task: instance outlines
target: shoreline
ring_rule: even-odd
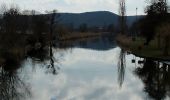
[[[143,41],[144,42],[141,38],[141,40],[132,41],[132,37],[122,36],[117,36],[116,39],[116,41],[119,47],[123,49],[128,52],[130,52],[130,54],[132,54],[138,57],[146,58],[155,60],[160,61],[170,61],[170,55],[165,56],[164,54],[163,56],[163,52],[162,48],[158,49],[154,44],[153,46],[153,43],[147,46],[143,45]]]

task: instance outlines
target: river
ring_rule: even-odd
[[[0,76],[1,80],[0,84],[1,90],[1,100],[149,100],[162,100],[160,99],[170,100],[170,76],[170,72],[168,68],[162,71],[161,68],[164,68],[161,62],[159,62],[148,59],[137,57],[132,54],[128,54],[124,52],[117,46],[115,42],[112,38],[104,37],[97,37],[99,38],[83,39],[72,41],[68,41],[57,43],[53,49],[52,54],[49,58],[44,58],[43,60],[39,60],[35,57],[29,57],[22,62],[19,68],[11,71],[7,71],[2,68],[0,70],[1,75]],[[41,56],[42,59],[45,56]],[[139,60],[142,63],[138,63]],[[165,66],[170,66],[168,65],[163,65]],[[154,66],[159,66],[158,68]]]

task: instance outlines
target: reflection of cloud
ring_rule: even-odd
[[[142,83],[139,78],[134,76],[132,71],[133,71],[135,67],[134,64],[129,63],[133,57],[132,55],[127,56],[126,58],[128,63],[126,72],[125,81],[121,89],[120,89],[117,81],[117,59],[119,52],[120,48],[116,48],[112,50],[106,51],[100,52],[102,51],[85,50],[77,48],[70,53],[68,53],[68,51],[66,56],[63,52],[64,57],[63,57],[65,60],[61,62],[62,66],[60,72],[57,76],[49,74],[45,74],[43,68],[37,67],[35,72],[29,72],[29,74],[32,78],[29,80],[30,84],[32,87],[32,92],[33,96],[31,100],[144,100],[146,96],[144,92],[143,91],[143,87],[144,87]],[[55,56],[57,55],[56,53]],[[38,66],[40,65],[35,65]],[[28,68],[27,71],[28,73]],[[89,78],[86,77],[91,77]]]
[[[65,61],[62,63],[66,65],[75,64],[75,63],[83,61],[84,62],[88,61],[93,62],[99,62],[107,64],[117,64],[118,59],[117,61],[117,59],[119,55],[119,50],[121,49],[117,48],[113,49],[114,50],[104,51],[105,52],[101,51],[87,50],[79,48],[75,49],[74,49],[72,53],[66,55],[65,57]],[[116,52],[118,53],[115,53]]]
[[[141,87],[140,84],[136,84],[132,86],[128,85],[137,80],[131,81],[123,86],[121,90],[120,90],[118,86],[112,79],[106,78],[94,77],[94,79],[93,80],[85,81],[82,79],[72,80],[72,76],[64,74],[60,74],[57,76],[46,75],[38,72],[37,75],[33,75],[36,77],[33,77],[32,84],[33,97],[34,99],[32,100],[142,100],[141,92],[139,87]],[[138,91],[133,91],[136,89]]]
[[[49,100],[53,98],[53,96],[54,96],[60,93],[60,89],[61,91],[62,89],[65,85],[66,79],[64,78],[67,78],[63,75],[59,75],[59,77],[56,76],[56,77],[53,76],[49,74],[49,75],[43,73],[45,72],[40,73],[42,74],[35,72],[37,73],[33,75],[36,77],[34,77],[29,81],[31,81],[32,91],[32,96],[31,100]]]
[[[128,78],[122,88],[122,89],[119,88],[117,82],[112,78],[114,78],[118,77],[114,74],[117,72],[115,67],[113,68],[113,72],[112,76],[109,74],[107,75],[112,77],[103,76],[99,76],[96,74],[101,73],[103,73],[101,71],[94,73],[94,76],[90,76],[93,78],[87,80],[83,78],[82,74],[80,73],[78,77],[75,78],[75,76],[71,74],[68,74],[64,72],[56,76],[54,76],[50,74],[46,74],[44,73],[44,69],[38,69],[41,67],[36,67],[36,72],[31,72],[31,70],[29,74],[33,77],[28,81],[31,82],[32,89],[32,93],[33,95],[32,100],[142,100],[142,87],[143,87],[141,83],[128,71],[127,76]],[[108,73],[112,72],[112,70],[109,72]]]

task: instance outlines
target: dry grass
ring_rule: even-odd
[[[102,34],[100,33],[84,32],[85,33],[81,32],[73,32],[75,33],[70,33],[62,35],[59,39],[63,41],[64,40],[70,40],[75,39],[86,38],[90,37],[99,36]]]
[[[166,60],[170,60],[170,56],[168,55],[164,55],[164,48],[163,50],[164,46],[163,47],[164,43],[162,41],[162,45],[159,49],[158,46],[158,44],[157,39],[152,40],[149,44],[150,45],[144,45],[145,41],[145,39],[141,37],[137,37],[135,41],[132,41],[132,37],[128,37],[124,35],[119,35],[117,38],[117,42],[119,46],[130,52],[131,52],[136,55],[144,57],[156,58]],[[170,47],[169,49],[169,55],[170,53]]]
[[[132,42],[132,39],[131,38],[126,36],[127,35],[120,35],[122,34],[118,35],[116,39],[118,43],[119,44],[124,47],[129,47]]]

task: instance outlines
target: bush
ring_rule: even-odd
[[[169,48],[170,44],[170,23],[165,23],[161,24],[158,28],[157,26],[157,30],[155,31],[157,31],[157,35],[156,35],[158,38],[158,44],[159,46],[162,45],[164,49],[164,55],[168,55]],[[161,45],[161,40],[163,40],[163,42]]]

